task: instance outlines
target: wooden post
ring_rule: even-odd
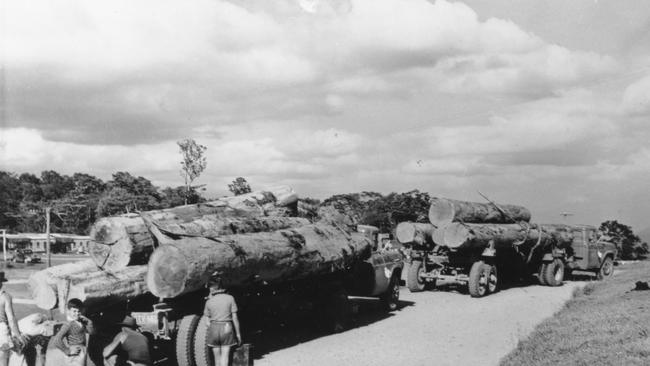
[[[51,257],[50,236],[50,212],[51,208],[46,206],[45,210],[46,214],[46,240],[47,268],[51,267]]]
[[[6,269],[7,256],[6,233],[6,229],[2,229],[3,247],[3,252],[4,266]]]

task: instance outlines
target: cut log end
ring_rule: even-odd
[[[464,225],[457,223],[450,223],[444,228],[444,232],[441,236],[444,245],[450,248],[458,248],[466,243],[471,240],[472,234],[470,229]]]
[[[37,306],[42,309],[49,310],[56,308],[58,297],[57,299],[57,294],[54,289],[50,286],[44,283],[41,284],[38,284],[35,288],[31,289],[32,294],[32,298]]]
[[[396,238],[400,243],[405,244],[413,242],[416,232],[415,227],[412,223],[408,222],[402,222],[397,225],[395,233]]]
[[[183,293],[184,289],[185,281],[189,271],[189,264],[187,260],[178,248],[170,245],[160,247],[151,255],[148,266],[149,268],[146,279],[147,285],[151,293],[158,297],[165,298],[171,298]]]
[[[442,198],[431,198],[431,204],[429,210],[429,219],[432,224],[438,227],[444,226],[448,224],[453,222],[456,214],[455,209],[453,203],[446,199]]]

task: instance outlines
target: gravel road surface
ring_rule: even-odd
[[[428,365],[480,366],[498,365],[500,359],[513,349],[519,340],[527,336],[539,322],[557,312],[571,296],[574,289],[584,286],[586,282],[568,282],[560,287],[531,286],[510,288],[477,300],[468,295],[455,292],[437,291],[411,293],[403,287],[401,293],[401,299],[405,305],[391,316],[371,322],[338,334],[328,335],[289,347],[270,352],[254,362],[257,366],[276,365],[288,366],[317,365],[373,365],[398,365],[405,366]]]

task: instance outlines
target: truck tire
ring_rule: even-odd
[[[389,285],[385,293],[380,298],[384,306],[387,311],[393,311],[398,309],[399,303],[399,296],[400,288],[399,279],[397,275],[393,274],[390,281]]]
[[[407,286],[410,292],[420,292],[424,290],[426,286],[425,281],[421,278],[421,274],[425,273],[425,269],[422,261],[415,260],[411,262],[407,275]]]
[[[552,262],[545,264],[544,279],[546,285],[551,286],[560,286],[563,284],[564,274],[564,264],[562,260],[555,258]]]
[[[486,264],[485,267],[486,272],[487,270],[487,290],[488,294],[497,292],[499,289],[499,282],[497,269],[496,265],[490,265]]]
[[[194,357],[194,340],[197,327],[201,318],[199,315],[188,315],[181,318],[176,337],[175,347],[176,349],[176,358],[178,366],[197,366]]]
[[[476,298],[485,296],[488,292],[488,284],[489,268],[486,269],[487,265],[482,261],[474,262],[471,268],[469,276],[468,288],[470,296]]]
[[[210,366],[214,365],[214,357],[210,347],[208,347],[206,343],[208,327],[209,327],[204,316],[202,316],[197,326],[193,342],[194,354],[194,358],[196,362],[196,366]]]
[[[326,288],[322,298],[318,302],[317,308],[322,315],[316,319],[317,325],[324,331],[328,333],[338,333],[346,330],[349,324],[351,311],[351,306],[345,289],[340,288],[338,289]]]
[[[538,280],[540,284],[541,285],[545,286],[549,285],[546,283],[545,275],[546,271],[547,263],[541,263],[538,272]]]
[[[604,280],[612,277],[614,270],[614,264],[612,258],[609,256],[605,258],[605,259],[601,265],[597,275],[598,280]]]

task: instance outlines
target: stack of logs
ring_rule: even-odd
[[[58,307],[62,313],[69,298],[80,298],[91,312],[144,295],[171,298],[203,288],[214,271],[221,271],[227,286],[242,286],[283,281],[337,270],[349,266],[352,261],[368,254],[371,244],[365,236],[350,231],[344,226],[328,221],[311,222],[306,219],[294,216],[298,199],[294,191],[287,186],[266,191],[260,191],[198,204],[100,219],[93,225],[90,235],[89,260],[52,267],[34,274],[28,282],[37,306],[48,310]]]
[[[574,229],[565,225],[539,225],[530,223],[531,215],[529,210],[521,206],[507,204],[466,202],[442,198],[432,198],[428,216],[430,223],[422,223],[404,222],[397,225],[396,232],[396,238],[401,243],[422,248],[432,248],[437,245],[457,250],[461,249],[484,248],[493,243],[495,247],[517,245],[545,247],[552,245],[562,246],[569,245],[572,240],[571,233]]]

